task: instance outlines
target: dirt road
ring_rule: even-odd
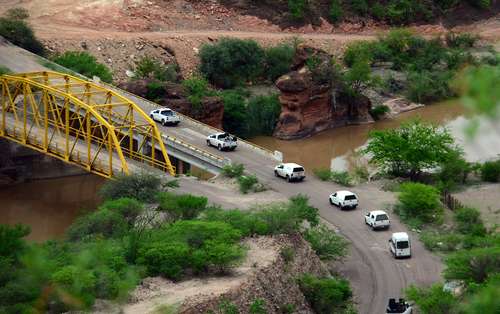
[[[257,153],[252,148],[241,145],[236,151],[224,154],[234,162],[243,163],[248,172],[256,174],[260,180],[270,186],[280,196],[277,198],[289,197],[300,193],[310,197],[311,203],[319,209],[321,216],[336,226],[344,236],[352,242],[351,253],[342,267],[342,271],[351,282],[353,286],[360,313],[373,314],[384,313],[388,297],[402,297],[402,290],[410,284],[427,285],[441,279],[442,264],[438,258],[425,250],[417,235],[410,232],[412,243],[412,259],[394,260],[388,250],[388,240],[392,231],[409,231],[395,216],[391,217],[391,229],[387,231],[374,232],[364,224],[363,215],[366,210],[381,209],[388,203],[394,202],[394,195],[389,192],[384,192],[371,183],[352,188],[359,196],[361,200],[359,208],[352,211],[342,211],[328,204],[328,194],[343,188],[335,184],[322,182],[310,175],[305,182],[293,184],[287,183],[283,180],[274,177],[273,170],[276,161],[267,155]],[[17,48],[0,43],[0,63],[17,72],[40,70],[45,69],[35,61],[35,57]],[[160,127],[161,132],[177,137],[203,149],[219,154],[216,149],[205,147],[206,131],[197,129],[185,121],[177,127]],[[222,204],[227,207],[238,207],[240,203],[236,193],[232,199],[227,197],[227,193],[219,193],[216,186],[205,185],[201,186],[194,181],[182,180],[181,191],[207,195],[212,202]],[[136,102],[147,112],[151,109],[151,104],[140,100]]]

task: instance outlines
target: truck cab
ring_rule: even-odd
[[[391,239],[389,240],[389,244],[390,250],[393,255],[395,258],[404,257],[411,257],[411,246],[409,237],[407,233],[405,232],[396,232],[398,233],[393,233]]]
[[[212,146],[216,147],[219,151],[225,150],[229,150],[232,151],[236,149],[237,145],[237,139],[236,137],[224,132],[225,133],[219,133],[213,134],[208,136],[206,140],[208,146]]]
[[[390,225],[390,221],[388,216],[386,212],[379,210],[375,210],[369,212],[365,214],[364,219],[365,217],[365,223],[373,229],[388,229]]]

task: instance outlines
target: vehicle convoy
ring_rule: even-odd
[[[398,233],[393,233],[391,239],[389,240],[389,244],[390,250],[393,255],[395,258],[402,257],[411,257],[411,246],[409,237],[407,233],[405,232],[396,232]]]
[[[388,305],[386,309],[386,314],[411,314],[412,312],[412,306],[407,302],[405,300],[400,298],[398,302],[395,298],[390,298],[392,299],[389,299]]]
[[[366,225],[370,225],[373,230],[378,229],[388,229],[390,226],[390,221],[388,216],[386,212],[379,210],[369,211],[364,217]]]
[[[179,124],[180,120],[179,116],[172,110],[168,108],[163,108],[161,109],[156,109],[151,111],[150,113],[150,117],[155,121],[160,122],[163,126],[170,125],[175,125]]]
[[[303,167],[302,166],[295,163],[281,163],[274,168],[274,172],[276,177],[280,177],[285,178],[288,182],[295,181],[302,181],[305,177],[305,171]]]
[[[224,133],[219,133],[213,134],[208,136],[206,140],[208,146],[212,146],[216,147],[219,151],[225,150],[229,150],[232,151],[236,149],[237,145],[237,138],[227,133],[223,132]]]
[[[340,207],[340,209],[348,208],[352,208],[355,209],[358,205],[358,197],[352,192],[342,190],[344,191],[338,191],[330,195],[329,198],[330,204]]]

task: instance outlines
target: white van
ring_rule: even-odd
[[[405,232],[396,232],[398,233],[393,233],[391,238],[389,241],[390,250],[393,255],[395,258],[402,257],[411,257],[411,246],[409,237],[407,233]]]

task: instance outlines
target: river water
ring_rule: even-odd
[[[306,169],[323,168],[332,168],[336,170],[348,169],[355,159],[355,152],[366,144],[369,132],[373,130],[379,130],[398,127],[402,122],[417,118],[447,127],[459,145],[463,147],[467,159],[471,161],[480,161],[496,157],[500,152],[500,126],[496,126],[485,119],[480,119],[480,127],[475,136],[470,140],[466,135],[465,129],[471,125],[469,117],[462,106],[455,101],[431,105],[398,115],[394,119],[379,121],[375,123],[349,126],[328,130],[304,139],[290,141],[286,141],[267,136],[262,136],[251,139],[254,143],[272,150],[277,150],[283,153],[285,161],[301,163]]]
[[[345,127],[329,130],[305,139],[290,141],[284,141],[269,137],[257,137],[250,141],[272,150],[278,150],[284,153],[285,160],[301,163],[308,169],[332,166],[336,169],[348,168],[353,159],[353,153],[366,143],[369,131],[398,127],[404,121],[419,117],[423,120],[443,125],[449,128],[451,133],[463,147],[468,159],[474,161],[492,158],[500,154],[500,126],[496,127],[486,121],[481,121],[481,127],[472,141],[468,141],[465,136],[464,129],[470,123],[463,108],[454,102],[449,102],[427,106],[417,110],[399,115],[395,119],[381,121],[370,124]],[[33,230],[28,240],[39,241],[62,237],[66,228],[72,223],[77,216],[86,211],[95,209],[99,201],[97,191],[106,179],[93,175],[84,175],[56,179],[42,180],[19,184],[0,189],[0,201],[2,205],[0,213],[0,223],[22,223],[30,225]]]

